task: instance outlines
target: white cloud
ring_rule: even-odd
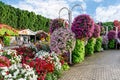
[[[84,0],[67,0],[70,2],[76,2],[77,1],[84,2]]]
[[[104,0],[93,0],[96,2],[102,2]]]
[[[20,2],[18,4],[14,4],[13,6],[21,9],[36,12],[34,13],[42,15],[48,18],[55,19],[53,18],[58,18],[59,17],[59,13],[58,15],[60,9],[64,7],[71,8],[71,6],[69,6],[70,4],[76,2],[74,1],[78,1],[82,3],[83,4],[81,4],[85,11],[86,9],[86,2],[85,4],[84,0],[26,0],[22,1],[18,1]],[[61,14],[62,19],[63,17],[67,19],[67,14],[68,14],[67,10],[63,10],[62,9]],[[76,10],[73,11],[76,13],[78,13],[78,11]]]
[[[119,5],[113,6],[104,7],[100,7],[96,8],[96,9],[95,18],[94,16],[95,20],[104,22],[109,21],[120,20],[120,3]]]

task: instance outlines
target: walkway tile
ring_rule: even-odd
[[[120,80],[120,50],[107,50],[109,51],[105,51],[97,53],[91,56],[86,58],[85,61],[84,61],[81,63],[77,64],[73,66],[72,66],[70,70],[64,72],[62,76],[59,80]]]

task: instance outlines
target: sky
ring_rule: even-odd
[[[91,16],[94,20],[96,22],[105,22],[117,20],[120,20],[120,0],[0,0],[1,1],[16,8],[19,8],[23,10],[27,10],[31,12],[32,11],[45,17],[52,19],[59,18],[59,17],[61,18],[65,18],[63,19],[68,20],[68,10],[70,10],[72,14],[72,19],[73,21],[75,17],[81,14],[87,14]],[[61,8],[64,8],[62,7],[67,7],[65,8],[60,11]],[[60,12],[60,15],[59,13]]]

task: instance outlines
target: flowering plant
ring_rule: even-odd
[[[113,22],[115,27],[119,26],[120,24],[118,20],[114,20],[114,22]]]
[[[53,52],[50,53],[45,51],[39,51],[38,54],[37,52],[35,57],[39,58],[46,61],[48,65],[48,63],[49,63],[49,67],[47,64],[46,66],[48,66],[48,67],[44,69],[44,70],[48,71],[47,72],[43,74],[49,74],[47,73],[52,72],[52,74],[56,74],[53,76],[58,77],[59,77],[61,73],[62,67],[60,60],[57,55],[58,54],[56,54]],[[50,61],[53,66],[50,67]],[[50,69],[51,68],[50,72],[48,69]],[[48,75],[45,77],[47,78]]]
[[[73,32],[69,29],[65,28],[60,28],[57,30],[55,30],[51,36],[50,47],[51,51],[55,51],[54,52],[59,54],[62,53],[68,52],[71,48],[72,51],[74,48],[75,41],[75,37],[74,33],[71,33]]]
[[[105,28],[103,27],[103,23],[101,22],[99,22],[96,24],[100,26],[100,31],[101,29],[100,35],[104,35],[105,33]]]
[[[9,49],[7,50],[2,51],[4,52],[0,52],[0,56],[4,56],[8,58],[9,59],[11,64],[20,63],[21,61],[21,56],[19,54],[18,56],[16,50],[13,50]]]
[[[114,26],[119,28],[117,29],[120,30],[120,22],[118,20],[114,20]]]
[[[35,55],[33,50],[31,48],[25,47],[21,47],[19,48],[14,48],[14,50],[16,50],[18,55],[21,55],[22,57],[22,63],[26,63],[26,60],[27,62],[29,58],[29,60],[34,58]]]
[[[10,66],[10,62],[8,58],[4,56],[0,56],[0,67],[9,67]]]
[[[94,22],[90,17],[89,15],[83,14],[78,16],[74,19],[74,20],[72,24],[72,30],[75,34],[77,39],[87,38],[91,37],[94,31]]]
[[[46,32],[42,31],[41,32],[37,32],[36,37],[40,38],[40,40],[45,39],[45,41],[48,36],[48,34]]]
[[[94,24],[94,30],[93,37],[95,37],[96,38],[100,36],[100,30],[101,32],[100,27],[100,26],[96,24]]]
[[[59,18],[56,19],[52,20],[50,24],[50,33],[53,33],[53,31],[61,27],[68,27],[68,23],[64,21],[66,20]]]
[[[37,47],[37,52],[41,50],[48,51],[50,51],[49,44],[48,42],[44,41],[40,42],[37,42],[35,45],[36,49]]]
[[[54,52],[50,53],[42,50],[43,51],[39,51],[38,54],[37,52],[34,59],[32,60],[27,59],[29,60],[25,63],[31,66],[29,67],[33,67],[35,69],[38,76],[38,79],[36,80],[45,80],[47,74],[50,73],[55,74],[54,76],[57,75],[55,76],[60,76],[56,74],[55,75],[56,70],[59,74],[61,72],[59,72],[61,69],[61,64],[59,59],[55,53]]]
[[[114,30],[110,30],[108,33],[108,35],[107,35],[109,40],[115,39],[116,37],[116,32]]]
[[[61,69],[61,64],[59,58],[58,58],[56,53],[52,52],[51,53],[44,51],[39,51],[38,54],[37,52],[35,57],[37,57],[41,59],[46,60],[48,58],[53,61],[54,64],[56,69],[59,70],[57,69]]]
[[[118,37],[120,40],[120,30],[118,33]]]
[[[2,75],[4,79],[5,80],[37,80],[37,75],[36,75],[34,70],[32,70],[34,69],[29,67],[31,66],[24,64],[14,64],[9,67],[1,67],[3,68],[0,67],[1,72],[0,72]]]
[[[108,40],[107,36],[103,36],[102,39],[102,41],[103,39],[102,44],[108,44]]]

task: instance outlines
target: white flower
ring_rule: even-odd
[[[14,72],[14,76],[17,76],[19,73],[19,69],[16,70],[18,71]]]
[[[5,67],[5,68],[2,68],[2,71],[0,73],[2,73],[3,76],[4,76],[4,80],[13,80],[13,79],[16,79],[16,80],[26,80],[27,78],[29,78],[29,80],[37,80],[37,78],[39,76],[35,75],[35,71],[33,70],[33,68],[30,68],[30,66],[29,65],[24,64],[25,65],[25,67],[22,66],[22,64],[13,64],[8,68]],[[25,77],[24,78],[22,77],[20,79],[16,79],[18,77],[18,75],[25,75]],[[9,71],[9,74],[6,74],[6,71]],[[12,76],[12,75],[14,75]],[[25,68],[26,67],[26,68]],[[10,70],[10,71],[9,71]],[[12,71],[11,70],[12,70]]]
[[[21,79],[17,79],[20,80],[25,80],[27,79],[19,78]]]
[[[10,74],[8,74],[8,77],[11,78],[13,76]]]
[[[4,71],[1,72],[3,76],[7,75],[8,74]]]
[[[6,79],[9,80],[14,80],[12,79]]]

